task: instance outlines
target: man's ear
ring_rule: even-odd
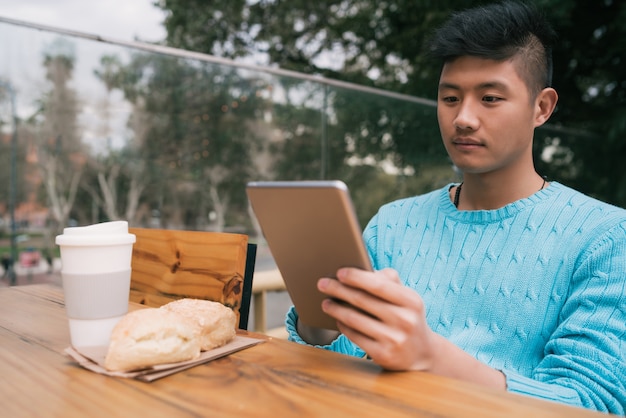
[[[541,126],[549,119],[553,112],[556,106],[558,99],[558,95],[555,89],[548,87],[542,90],[538,95],[535,101],[535,127]]]

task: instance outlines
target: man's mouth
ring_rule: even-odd
[[[473,148],[485,146],[479,141],[471,138],[455,138],[452,140],[452,144],[458,148],[462,148],[460,149],[467,148]]]

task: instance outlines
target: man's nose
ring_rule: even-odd
[[[476,130],[479,124],[479,120],[476,112],[475,105],[470,101],[463,101],[458,108],[458,112],[453,122],[456,129],[463,130]]]

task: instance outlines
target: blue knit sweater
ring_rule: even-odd
[[[451,202],[448,192],[450,186],[424,195],[396,201],[383,206],[365,228],[364,237],[375,269],[395,268],[406,285],[417,291],[423,298],[427,311],[427,321],[432,329],[482,362],[503,371],[509,391],[598,410],[624,414],[626,407],[626,211],[595,200],[553,181],[547,188],[529,197],[492,211],[458,211]],[[350,355],[363,356],[364,352],[343,335],[324,348]],[[304,343],[296,332],[297,313],[293,307],[288,313],[286,323],[292,341]]]

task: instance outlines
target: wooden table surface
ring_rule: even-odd
[[[381,417],[406,416],[423,417],[591,417],[604,415],[540,400],[476,387],[462,382],[418,372],[385,372],[371,362],[281,340],[274,339],[233,354],[150,383],[128,379],[108,377],[83,369],[62,353],[69,344],[69,333],[61,288],[54,285],[32,285],[0,288],[0,415],[10,417],[112,417],[116,416],[157,417],[239,416],[246,417],[321,417],[338,416]],[[261,336],[241,331],[242,335]]]

